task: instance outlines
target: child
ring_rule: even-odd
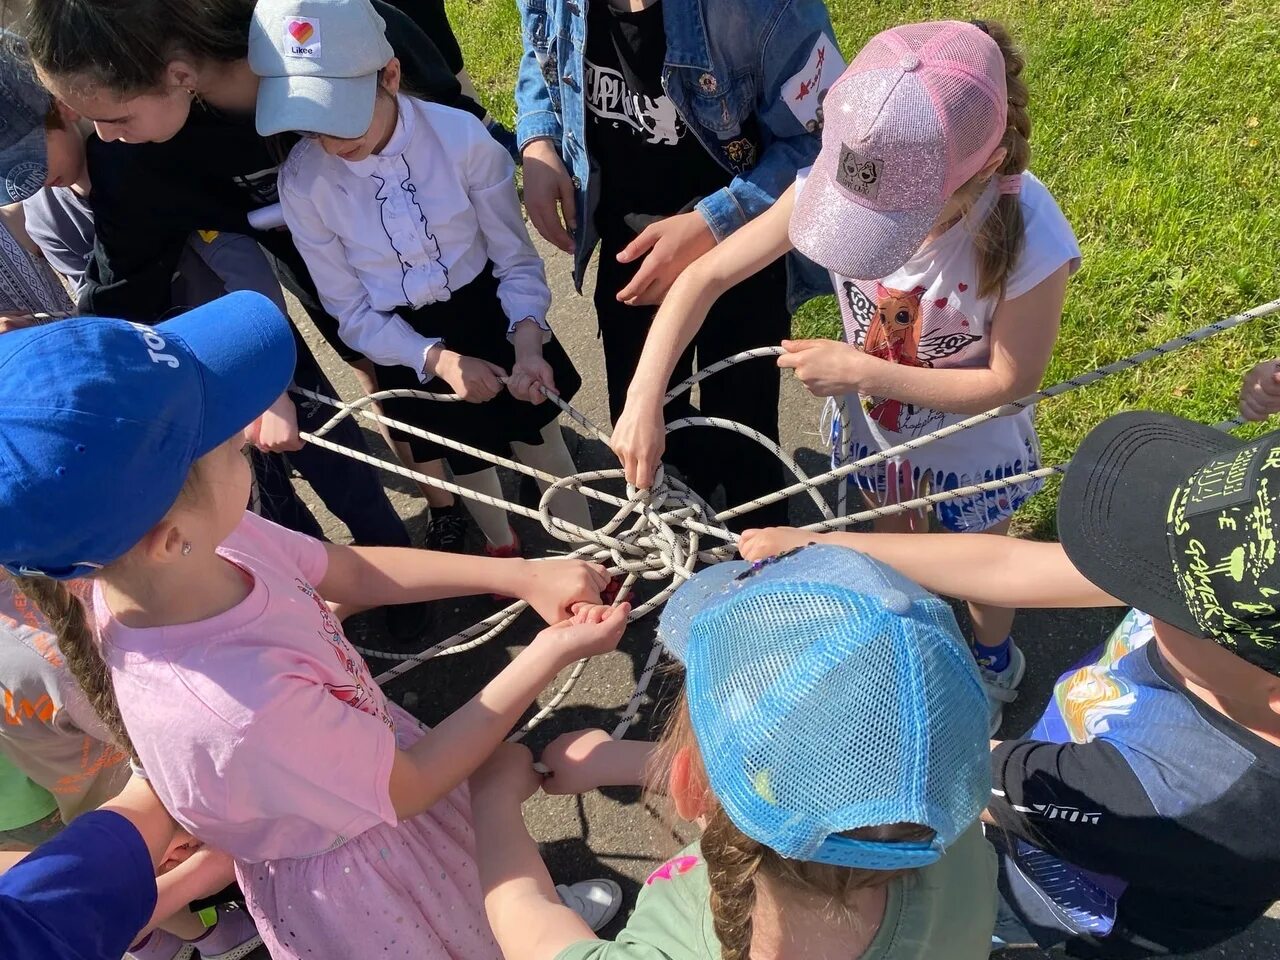
[[[1045,187],[1026,170],[1030,124],[1022,59],[1001,25],[938,22],[897,27],[872,39],[824,100],[823,149],[814,166],[770,211],[707,256],[667,295],[636,380],[657,385],[695,331],[719,292],[794,247],[831,270],[848,342],[786,341],[778,365],[790,369],[818,396],[848,395],[852,436],[836,437],[835,464],[876,453],[1032,392],[1040,383],[1056,338],[1068,277],[1080,264],[1074,235]],[[893,459],[856,476],[870,503],[890,503],[1037,468],[1041,464],[1030,410],[1023,410]],[[1009,637],[1013,611],[971,604],[977,656],[988,686],[993,734],[1022,676],[1026,662]],[[661,451],[659,399],[652,390],[633,400],[614,433],[614,445],[636,482],[646,483]],[[938,505],[935,519],[948,530],[1004,533],[1015,510],[1038,487],[1026,486]],[[878,530],[908,529],[898,516],[876,524]]]
[[[327,602],[373,606],[492,591],[523,597],[542,616],[561,622],[578,601],[598,602],[604,569],[578,561],[491,560],[400,549],[334,546],[289,532],[245,511],[250,478],[238,435],[280,392],[294,370],[294,341],[288,322],[265,298],[242,291],[151,328],[90,317],[0,336],[2,448],[24,456],[0,455],[0,558],[58,629],[59,646],[114,739],[134,751],[163,804],[194,837],[234,857],[239,886],[274,958],[380,955],[392,945],[414,957],[490,957],[498,955],[481,915],[465,781],[559,668],[616,646],[629,612],[624,604],[599,623],[551,626],[472,701],[428,733],[387,700],[331,615]],[[93,576],[93,627],[64,580]]]
[[[1025,737],[994,745],[995,784],[988,811],[1002,847],[1003,938],[1066,945],[1072,957],[1126,958],[1198,952],[1227,939],[1256,921],[1280,895],[1280,837],[1270,829],[1242,829],[1242,825],[1272,823],[1280,796],[1280,622],[1272,601],[1280,586],[1275,550],[1280,433],[1247,443],[1204,425],[1161,414],[1124,413],[1099,425],[1078,448],[1058,498],[1061,545],[976,537],[906,537],[771,530],[749,532],[742,542],[743,556],[758,557],[814,539],[864,549],[932,590],[959,598],[1027,607],[1133,605],[1103,648],[1061,677],[1045,715]]]
[[[316,44],[308,57],[291,52],[300,43],[290,28],[313,0],[263,0],[254,9],[248,61],[261,79],[256,118],[260,135],[307,131],[282,167],[279,186],[285,220],[345,343],[376,362],[379,388],[455,393],[464,402],[444,403],[402,397],[382,402],[387,416],[493,453],[509,455],[557,477],[577,472],[558,425],[559,407],[544,401],[540,385],[570,401],[582,381],[545,321],[550,299],[543,266],[523,225],[510,158],[470,113],[399,94],[400,65],[384,35],[384,22],[367,0],[336,0],[325,5],[325,29],[343,35],[344,44]],[[407,435],[416,463],[447,459],[460,485],[501,499],[497,471],[482,459]],[[489,556],[518,556],[521,548],[503,509],[468,499],[467,506],[486,538]],[[585,528],[592,526],[584,497],[569,493],[550,504],[554,515]]]
[[[747,349],[775,344],[789,333],[791,310],[829,287],[811,265],[777,262],[722,295],[688,351],[656,382],[641,384],[633,377],[655,310],[680,270],[768,207],[817,153],[822,98],[844,64],[822,0],[698,0],[691,2],[647,0],[522,0],[524,53],[517,86],[517,137],[524,155],[524,196],[531,221],[546,240],[573,255],[578,290],[598,240],[601,245],[594,298],[604,350],[611,416],[617,422],[631,388],[665,393],[669,379],[682,380],[698,369]],[[686,430],[673,433],[671,461],[706,498],[722,483],[730,506],[745,503],[783,485],[783,466],[754,441],[728,431]],[[700,383],[700,413],[734,420],[778,441],[779,374],[764,360],[731,368]],[[786,502],[755,511],[747,524],[786,522]],[[667,421],[695,414],[687,393],[664,408]]]
[[[662,743],[669,793],[681,818],[701,825],[702,837],[650,876],[626,930],[613,943],[597,941],[570,912],[556,905],[549,878],[520,816],[520,803],[537,787],[525,749],[509,748],[482,771],[473,788],[480,869],[490,921],[507,960],[647,957],[714,958],[834,957],[873,960],[986,959],[995,912],[995,860],[977,824],[990,784],[981,682],[947,605],[887,568],[851,551],[817,546],[757,563],[726,563],[699,573],[676,592],[662,615],[658,635],[685,668],[685,694]],[[631,784],[647,777],[639,745],[605,740],[574,764],[553,763],[549,787],[565,775],[582,785],[616,782],[616,756],[632,757]],[[647,762],[651,783],[659,764]]]
[[[116,960],[154,921],[182,903],[186,891],[177,885],[161,891],[154,876],[176,847],[188,839],[162,806],[145,779],[133,777],[118,796],[73,823],[57,837],[30,853],[16,857],[0,854],[0,940],[14,956],[36,958],[76,958],[80,960]],[[203,849],[182,864],[189,887],[216,882],[225,870],[224,858]],[[226,954],[228,960],[241,960],[247,953]],[[202,960],[223,955],[201,951]]]

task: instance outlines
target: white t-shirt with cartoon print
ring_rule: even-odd
[[[907,365],[937,368],[986,367],[990,356],[990,329],[1000,299],[978,296],[978,261],[974,238],[998,194],[994,182],[965,217],[939,237],[923,246],[896,272],[877,281],[852,280],[832,273],[847,341],[883,359]],[[936,441],[883,465],[858,473],[858,484],[889,501],[984,482],[1038,468],[1041,460],[1030,408]],[[1026,241],[1006,285],[1005,299],[1012,300],[1026,294],[1067,263],[1074,274],[1082,259],[1073,231],[1044,184],[1030,174],[1024,174],[1021,198]],[[905,403],[890,397],[853,396],[847,397],[850,419],[849,437],[837,438],[837,462],[851,462],[968,418],[969,414],[950,413]],[[1039,485],[1025,485],[938,506],[938,515],[944,526],[957,530],[982,530],[1010,515]]]

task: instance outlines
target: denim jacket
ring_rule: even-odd
[[[821,98],[845,67],[823,0],[664,0],[663,11],[667,48],[662,85],[691,133],[734,178],[728,186],[701,200],[697,206],[718,242],[769,207],[794,180],[797,171],[812,164],[820,148]],[[608,0],[520,0],[524,49],[516,87],[517,135],[521,148],[534,139],[548,138],[556,144],[577,191],[578,222],[574,275],[578,290],[597,240],[594,216],[598,193],[585,143],[584,52],[586,41],[586,3]],[[826,272],[795,254],[789,258],[788,305],[793,310],[810,297],[831,291]],[[755,115],[758,143],[744,133],[743,122]]]

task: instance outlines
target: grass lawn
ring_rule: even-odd
[[[1057,382],[1280,294],[1280,22],[1273,0],[1047,0],[953,4],[835,0],[829,4],[838,39],[849,59],[873,33],[896,23],[939,18],[1003,19],[1026,50],[1034,127],[1032,169],[1052,190],[1074,227],[1084,252],[1084,267],[1070,286],[1063,327],[1045,382]],[[1277,319],[1271,317],[1042,405],[1038,421],[1047,463],[1067,459],[1090,427],[1112,412],[1130,408],[1158,409],[1214,423],[1232,416],[1240,377],[1254,362],[1280,353]],[[492,113],[510,123],[515,72],[520,54],[519,18],[512,0],[450,0],[449,12],[467,57],[468,68]],[[832,297],[808,305],[795,319],[796,334],[840,336],[838,314]],[[1053,535],[1054,489],[1052,485],[1024,510],[1022,529],[1036,535]]]

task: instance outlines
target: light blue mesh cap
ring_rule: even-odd
[[[811,546],[754,564],[725,562],[700,572],[680,587],[666,606],[659,625],[659,638],[686,667],[686,698],[712,790],[737,828],[786,857],[852,867],[889,870],[921,867],[937,860],[945,848],[975,822],[988,800],[991,786],[987,702],[975,664],[948,605],[886,566],[854,550],[830,546]],[[859,827],[916,823],[935,830],[933,842],[875,842],[838,836]]]

